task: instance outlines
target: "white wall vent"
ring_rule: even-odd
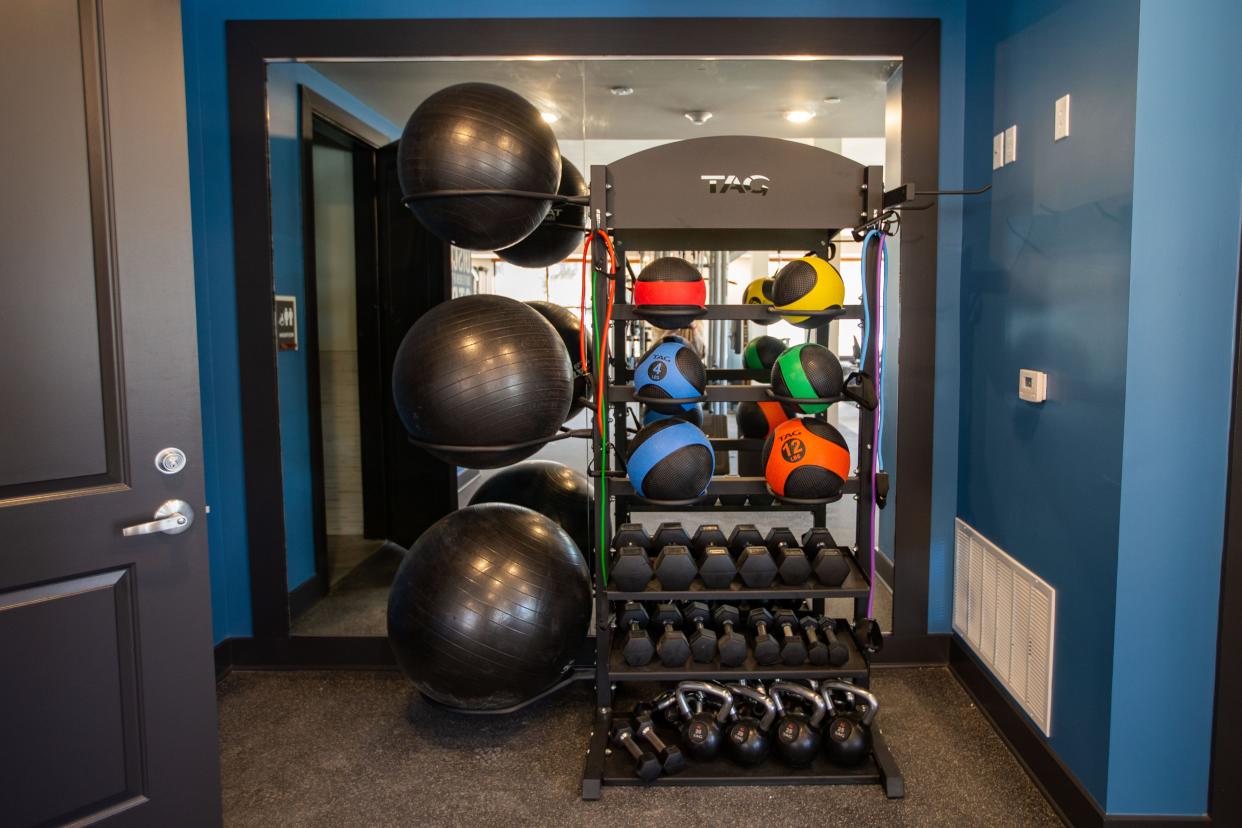
[[[1018,702],[1045,735],[1050,735],[1051,693],[1055,618],[1055,592],[1052,587],[963,521],[956,519],[953,627]]]

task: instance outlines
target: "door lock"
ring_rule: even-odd
[[[155,457],[155,466],[161,473],[169,475],[175,474],[179,472],[185,467],[187,460],[185,453],[178,448],[173,447],[169,447],[161,450]]]
[[[172,535],[181,533],[190,528],[194,519],[194,513],[192,508],[187,502],[177,499],[170,499],[161,504],[154,514],[155,520],[123,528],[122,532],[123,536],[130,536],[151,534],[159,532]]]

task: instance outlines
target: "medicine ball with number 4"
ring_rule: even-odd
[[[778,496],[799,499],[824,499],[838,496],[849,474],[851,460],[849,450],[844,437],[832,426],[817,419],[802,418],[789,420],[777,426],[765,442],[762,454],[765,477],[770,488]]]

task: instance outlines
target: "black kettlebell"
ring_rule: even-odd
[[[671,724],[677,724],[678,720],[676,702],[676,690],[670,690],[647,702],[641,702],[635,706],[634,710],[636,715],[640,713],[646,713],[650,715],[657,715],[665,722]]]
[[[734,697],[737,717],[726,729],[725,740],[728,751],[732,759],[743,766],[754,766],[763,762],[768,756],[770,745],[768,734],[776,715],[776,709],[771,699],[762,690],[739,684],[726,685]],[[761,716],[756,719],[755,712],[762,710]],[[746,704],[747,710],[738,710]]]
[[[733,696],[727,688],[713,682],[683,681],[676,688],[676,704],[684,720],[681,729],[683,747],[691,757],[700,760],[710,760],[718,754],[722,746],[722,726],[727,722],[733,707]],[[719,702],[719,710],[714,714],[702,707],[702,700],[711,697]],[[692,694],[697,695],[701,701],[692,710],[686,697]]]
[[[775,729],[775,749],[778,756],[790,766],[802,767],[810,764],[818,752],[821,740],[819,728],[827,709],[820,694],[802,685],[777,679],[769,686],[769,694],[778,713]],[[809,705],[813,712],[809,717],[802,711],[786,711],[782,701],[783,696],[792,696]]]
[[[864,689],[842,681],[827,681],[820,689],[823,703],[831,714],[824,731],[825,752],[834,764],[845,766],[856,766],[864,760],[870,751],[870,727],[879,709],[879,702],[875,695]],[[850,710],[838,710],[832,699],[832,690],[853,695],[856,699]],[[859,712],[857,701],[860,697],[866,704],[865,712]]]

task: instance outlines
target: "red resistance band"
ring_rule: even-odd
[[[692,306],[701,307],[705,305],[706,297],[706,286],[703,280],[685,282],[663,281],[635,281],[633,292],[634,304],[640,306],[646,305],[659,306]]]

